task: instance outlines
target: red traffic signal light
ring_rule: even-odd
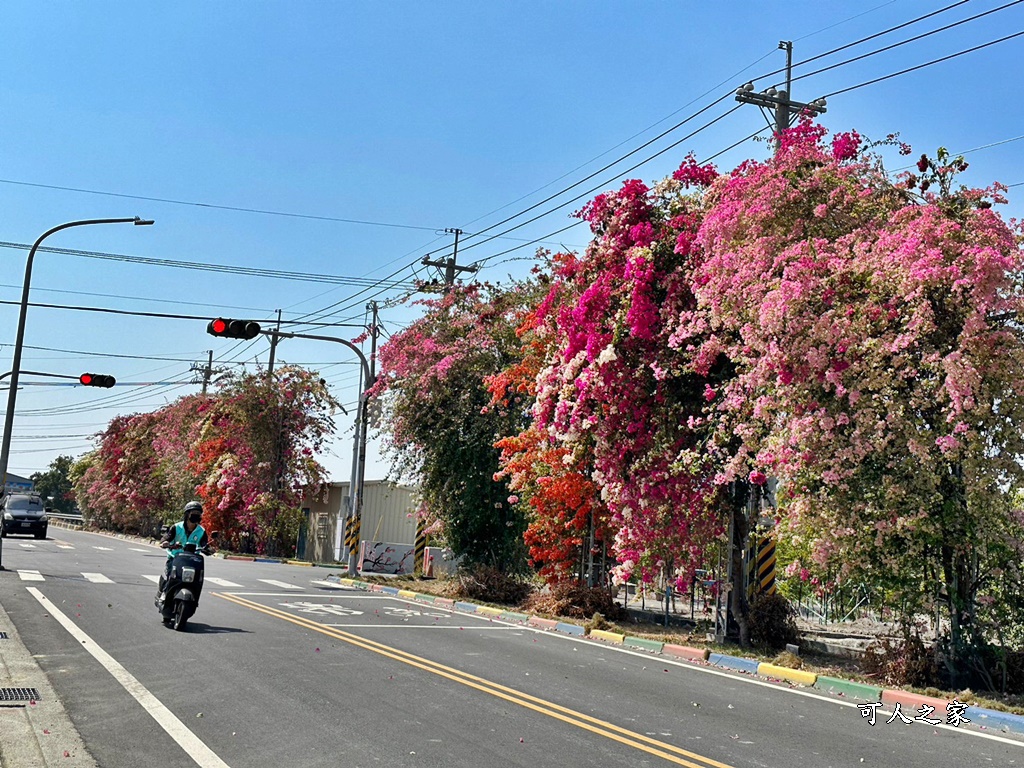
[[[252,321],[217,318],[208,323],[207,333],[214,336],[229,338],[245,339],[249,340],[255,338],[261,331],[259,323]]]
[[[83,373],[79,378],[80,383],[84,386],[92,386],[96,387],[109,388],[114,386],[116,382],[115,378],[112,376],[99,374]]]

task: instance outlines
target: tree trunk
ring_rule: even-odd
[[[940,552],[942,571],[950,620],[950,642],[946,662],[951,684],[955,687],[969,683],[970,668],[978,662],[978,649],[979,641],[974,615],[974,599],[977,581],[973,574],[974,555],[965,548],[971,541],[970,533],[962,527],[967,518],[966,497],[962,474],[962,468],[959,463],[954,465],[942,484],[943,488],[943,539]]]
[[[746,595],[746,583],[744,561],[744,554],[748,545],[749,534],[748,503],[750,488],[748,482],[737,480],[732,485],[731,503],[732,525],[731,558],[732,567],[731,590],[729,605],[731,618],[735,623],[735,628],[731,627],[732,622],[728,622],[728,633],[731,638],[738,641],[741,647],[749,647],[750,643],[749,620],[749,606]]]

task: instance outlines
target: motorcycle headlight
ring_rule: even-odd
[[[182,582],[193,582],[195,579],[196,572],[195,568],[189,567],[184,567],[182,570]]]

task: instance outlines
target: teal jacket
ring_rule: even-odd
[[[173,546],[167,549],[168,560],[172,558],[181,551],[184,546],[189,543],[194,543],[199,550],[208,545],[208,535],[202,525],[197,524],[191,534],[186,532],[185,523],[182,521],[169,528],[162,538],[160,543],[173,542]]]

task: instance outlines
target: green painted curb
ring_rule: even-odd
[[[417,593],[417,600],[433,603],[437,597],[430,594],[421,593]]]
[[[832,693],[841,693],[848,697],[871,701],[881,702],[881,688],[879,687],[826,676],[818,676],[813,687]]]
[[[624,640],[624,645],[642,648],[656,652],[661,654],[664,644],[663,642],[643,638],[631,637],[627,636]]]
[[[529,620],[529,616],[525,614],[506,611],[501,614],[500,618],[504,620],[517,621],[525,623]]]

